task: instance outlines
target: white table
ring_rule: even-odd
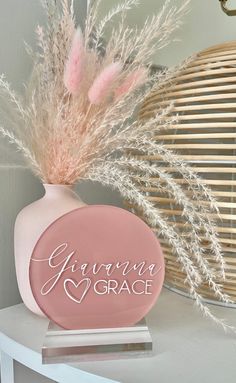
[[[41,348],[48,321],[44,319],[39,318],[27,310],[23,304],[7,308],[0,311],[0,338],[2,383],[14,383],[13,359],[35,371],[57,382],[75,383],[113,383],[117,382],[128,383],[168,383],[172,382],[179,383],[236,383],[236,335],[226,334],[220,329],[204,318],[198,313],[191,300],[164,289],[164,290],[156,305],[147,318],[153,336],[155,356],[150,358],[92,362],[82,362],[75,365],[41,365]],[[227,319],[236,326],[236,310],[215,306],[210,306],[216,314]]]

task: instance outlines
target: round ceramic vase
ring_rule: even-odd
[[[20,294],[25,305],[33,312],[38,315],[44,316],[33,296],[31,289],[29,277],[29,269],[30,259],[34,248],[38,240],[47,227],[58,218],[67,213],[75,209],[76,209],[86,205],[73,190],[72,186],[64,185],[60,185],[44,184],[45,192],[44,196],[40,199],[25,207],[18,215],[15,222],[14,239],[14,248],[16,272],[17,280]]]

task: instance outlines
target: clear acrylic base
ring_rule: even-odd
[[[113,328],[101,329],[75,330],[65,330],[50,322],[44,341],[42,349],[42,364],[69,363],[84,361],[92,361],[142,357],[148,356],[152,355],[152,338],[145,320],[144,319],[132,327]]]

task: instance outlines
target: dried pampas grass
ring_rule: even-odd
[[[83,35],[81,30],[82,29],[78,28],[74,35],[71,47],[66,64],[65,63],[64,82],[65,86],[69,92],[73,95],[77,95],[79,93],[81,84],[82,84],[84,67],[86,65],[85,58],[85,51],[84,46]]]

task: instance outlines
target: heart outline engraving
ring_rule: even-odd
[[[80,282],[76,282],[72,279],[68,278],[64,280],[64,289],[67,296],[76,303],[79,304],[82,302],[89,290],[91,285],[91,279],[89,278],[85,278],[79,281]],[[72,283],[73,286],[77,289],[83,282],[87,282],[87,283],[82,295],[81,295],[80,299],[76,299],[68,290],[67,285],[68,283]]]

